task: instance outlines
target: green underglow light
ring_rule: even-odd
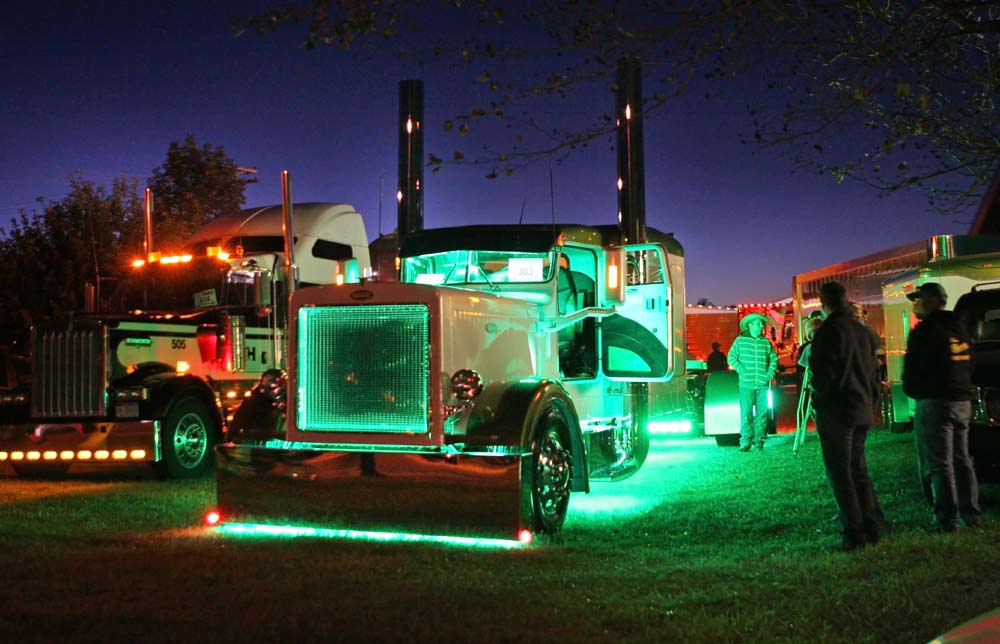
[[[526,547],[521,541],[504,539],[449,536],[391,532],[369,531],[298,526],[243,523],[225,523],[219,527],[225,534],[253,537],[273,537],[294,538],[303,537],[375,541],[381,542],[430,543],[472,548],[502,549],[513,549]]]
[[[649,433],[654,435],[671,434],[686,434],[692,432],[692,425],[690,419],[681,419],[683,420],[663,421],[650,421],[648,427]]]

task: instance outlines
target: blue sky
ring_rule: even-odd
[[[248,207],[281,202],[280,171],[289,169],[295,201],[338,201],[352,204],[364,215],[371,237],[395,228],[396,126],[398,81],[417,77],[425,82],[426,151],[449,156],[457,136],[443,132],[442,122],[486,98],[473,81],[476,70],[454,70],[439,62],[402,62],[387,52],[352,57],[331,49],[304,52],[291,30],[263,39],[248,34],[234,39],[228,18],[253,12],[268,2],[94,2],[85,4],[14,0],[0,26],[0,227],[39,196],[56,201],[64,195],[72,172],[103,185],[124,174],[145,180],[164,159],[168,144],[192,132],[199,142],[222,146],[239,165],[258,168],[259,183],[247,189]],[[799,170],[775,152],[741,144],[738,135],[749,130],[739,90],[728,100],[702,101],[691,95],[648,118],[645,123],[647,224],[675,234],[687,251],[689,302],[705,296],[718,304],[788,298],[793,274],[935,234],[965,232],[974,216],[971,210],[955,220],[928,211],[925,199],[917,193],[880,197],[870,189]],[[469,223],[516,223],[525,203],[524,222],[550,222],[553,208],[559,222],[612,223],[616,215],[615,156],[610,142],[599,141],[559,163],[540,163],[506,178],[487,180],[487,168],[450,166],[438,173],[426,172],[425,225],[431,227]],[[612,109],[611,91],[597,91],[586,101],[552,101],[539,108],[542,119],[557,125]],[[510,132],[488,127],[460,142],[471,148]],[[549,168],[553,175],[554,199],[550,197]]]

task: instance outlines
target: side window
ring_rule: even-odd
[[[328,260],[340,260],[351,259],[353,256],[352,248],[348,245],[321,239],[317,239],[312,249],[312,255],[317,258]]]

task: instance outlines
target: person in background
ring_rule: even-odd
[[[808,361],[815,332],[822,323],[822,315],[812,316],[805,320],[803,333],[804,341],[799,348],[797,366],[801,371],[802,375],[799,393],[799,398],[796,415],[796,432],[793,442],[793,453],[797,455],[805,439],[808,422],[814,416],[811,397],[811,372],[808,367]]]
[[[968,438],[972,394],[970,338],[953,311],[943,310],[948,298],[945,289],[938,283],[928,281],[906,296],[913,302],[913,312],[920,321],[909,335],[902,378],[904,392],[917,402],[913,419],[920,477],[924,492],[932,506],[938,529],[947,533],[957,531],[959,515],[966,526],[978,526],[981,522],[981,511],[978,499],[978,483],[968,448]]]
[[[710,372],[727,370],[728,366],[726,354],[721,351],[721,345],[717,342],[712,342],[712,351],[707,358],[707,371]]]
[[[867,467],[865,441],[873,419],[873,409],[881,384],[876,356],[876,342],[873,335],[855,316],[846,296],[846,289],[839,282],[828,282],[820,288],[820,300],[827,317],[815,332],[808,359],[808,368],[811,373],[812,400],[826,473],[834,495],[842,528],[840,550],[849,551],[880,543],[879,525],[882,519]]]
[[[741,333],[734,341],[728,354],[728,365],[738,373],[741,417],[740,440],[740,452],[747,452],[752,449],[763,450],[767,426],[767,403],[769,386],[777,370],[777,355],[772,344],[763,334],[766,318],[758,313],[751,313],[740,320],[739,326]]]

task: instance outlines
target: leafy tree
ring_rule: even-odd
[[[153,171],[149,184],[154,196],[154,247],[159,248],[172,248],[184,242],[198,227],[222,215],[237,213],[244,204],[246,184],[254,180],[240,177],[243,172],[221,147],[215,147],[210,144],[199,146],[190,133],[182,142],[170,142],[165,162]]]
[[[1000,157],[1000,0],[965,2],[953,0],[819,0],[812,2],[783,2],[776,0],[696,0],[684,1],[540,0],[517,7],[492,0],[301,0],[237,22],[235,27],[263,34],[290,22],[304,26],[303,45],[361,49],[395,44],[399,56],[433,56],[473,68],[491,99],[445,121],[444,128],[463,135],[493,119],[505,121],[513,130],[507,146],[429,157],[433,167],[445,162],[487,165],[491,177],[512,172],[535,160],[562,155],[610,134],[614,121],[598,101],[590,123],[553,125],[537,115],[554,111],[539,107],[540,101],[557,98],[580,104],[579,96],[613,85],[616,59],[636,55],[645,63],[646,114],[689,92],[711,97],[751,85],[746,106],[753,122],[744,138],[788,151],[797,162],[887,191],[909,188],[924,189],[939,208],[957,210],[980,198]]]
[[[43,318],[63,317],[71,311],[84,308],[84,283],[99,285],[98,297],[106,297],[130,257],[141,254],[143,237],[143,202],[138,190],[138,179],[122,177],[113,181],[110,191],[76,174],[69,177],[70,190],[63,200],[46,202],[39,197],[41,209],[30,212],[22,210],[8,232],[0,229],[0,270],[9,277],[4,289],[0,290],[0,327],[6,335],[25,329]]]

